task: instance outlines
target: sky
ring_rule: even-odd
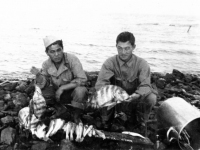
[[[71,12],[75,13],[77,11],[87,12],[93,14],[91,13],[96,13],[104,11],[107,13],[107,12],[114,13],[134,13],[145,14],[178,15],[191,15],[193,16],[200,15],[200,10],[199,8],[200,4],[200,0],[16,0],[7,0],[5,1],[1,1],[0,10],[1,13],[9,11],[23,9],[26,11],[31,11],[36,13],[39,12],[47,10],[56,11],[66,12]]]

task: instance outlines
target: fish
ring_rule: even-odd
[[[87,129],[83,134],[83,138],[84,137],[88,134],[89,134],[89,132],[93,129],[93,125],[90,125]],[[91,137],[91,136],[90,135],[90,137]]]
[[[73,135],[76,129],[76,124],[72,122],[72,124],[70,132],[70,141],[73,141],[74,139]]]
[[[104,133],[99,130],[95,129],[95,131],[99,137],[104,138],[102,139],[106,139],[106,137]]]
[[[46,102],[43,96],[42,97],[42,92],[40,88],[38,87],[40,86],[35,85],[35,91],[33,97],[30,101],[29,106],[32,111],[37,118],[40,119],[46,110],[47,106]]]
[[[62,129],[63,125],[64,127],[65,122],[66,121],[59,118],[57,119],[56,120],[55,118],[54,123],[55,121],[53,129],[49,135],[50,136],[51,136],[57,133],[58,130]]]
[[[63,127],[63,129],[66,133],[66,139],[69,140],[69,134],[72,127],[72,122],[70,122],[66,123]]]
[[[55,119],[54,119],[50,121],[49,127],[46,135],[45,136],[46,138],[50,138],[49,137],[54,128],[55,124]]]
[[[114,85],[104,85],[106,86],[102,86],[98,91],[96,91],[94,95],[89,98],[87,102],[86,107],[91,108],[89,107],[96,109],[106,107],[108,107],[108,110],[115,106],[117,103],[121,103],[129,99],[130,97],[128,93],[125,90],[118,86]]]
[[[76,127],[76,140],[77,142],[81,142],[82,137],[83,133],[83,124],[80,122]]]
[[[47,126],[43,123],[38,125],[34,134],[40,139],[45,139],[46,131]]]
[[[40,122],[41,121],[37,118],[36,118],[34,114],[30,114],[30,109],[29,107],[25,107],[23,108],[19,111],[18,116],[19,124],[20,128],[23,128],[24,127],[25,129],[29,129],[33,135],[35,133],[37,126]]]
[[[123,130],[122,134],[127,134],[133,136],[137,136],[144,139],[146,138],[140,134],[134,132],[124,131]]]

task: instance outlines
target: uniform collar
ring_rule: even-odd
[[[128,62],[126,62],[122,61],[119,57],[119,55],[117,55],[117,60],[119,63],[120,67],[121,67],[125,64],[127,64],[128,67],[131,67],[134,61],[135,55],[133,53],[132,56]]]

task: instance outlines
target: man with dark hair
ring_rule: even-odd
[[[126,114],[130,114],[131,117],[135,117],[136,111],[143,115],[141,118],[145,121],[147,120],[150,112],[152,108],[156,103],[156,95],[152,92],[154,91],[151,86],[150,79],[150,68],[147,62],[143,59],[133,54],[133,52],[136,46],[135,43],[135,38],[133,34],[129,32],[122,32],[117,36],[116,43],[116,47],[119,54],[107,59],[102,66],[101,71],[100,69],[99,75],[95,87],[96,90],[100,89],[102,86],[111,84],[119,86],[126,90],[131,97],[129,103],[124,103],[120,104],[115,107],[115,112],[116,109],[125,113]],[[111,114],[114,113],[114,110],[110,110],[102,109],[102,121],[106,127],[106,123],[110,118]],[[130,118],[129,121],[133,121],[133,118]],[[141,108],[142,109],[138,109],[138,107]]]
[[[46,50],[46,53],[49,57],[49,59],[43,62],[42,69],[40,70],[34,67],[31,68],[31,73],[36,74],[36,83],[42,90],[43,95],[48,103],[52,105],[57,109],[57,113],[53,116],[54,118],[58,117],[66,111],[65,107],[61,104],[67,104],[71,103],[74,108],[74,120],[76,123],[80,122],[80,115],[85,105],[84,105],[87,98],[87,90],[84,86],[87,78],[83,69],[80,61],[75,55],[63,52],[63,45],[62,40],[56,37],[52,36],[48,36],[43,39]]]

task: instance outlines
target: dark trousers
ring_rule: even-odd
[[[60,102],[59,103],[64,105],[67,104],[71,104],[73,107],[78,108],[83,110],[85,107],[85,103],[87,100],[88,95],[88,91],[87,91],[86,87],[82,86],[79,86],[74,89],[66,91],[64,91],[60,98]],[[54,86],[50,86],[43,89],[42,88],[42,93],[47,103],[47,105],[51,105],[54,106],[59,102],[56,102],[55,98],[55,94],[56,90],[52,87]]]
[[[128,120],[130,122],[134,123],[136,120],[137,115],[139,115],[140,118],[141,116],[143,120],[148,120],[149,113],[151,112],[152,108],[156,103],[157,96],[153,93],[148,94],[145,98],[136,100],[137,101],[127,102],[127,103],[125,102],[117,105],[113,108],[111,110],[107,110],[107,108],[105,108],[101,109],[101,114],[102,122],[104,123],[112,119],[115,115],[114,113],[118,113],[123,112],[129,117]]]

